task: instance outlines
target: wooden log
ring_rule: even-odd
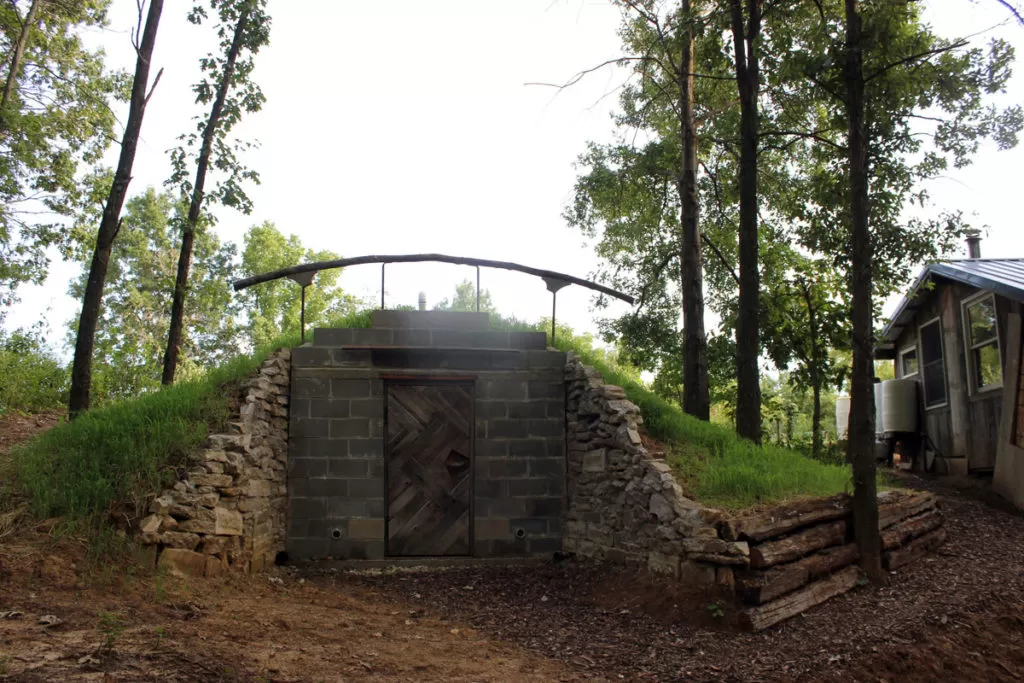
[[[908,564],[926,555],[946,541],[946,530],[941,527],[909,542],[906,546],[889,551],[883,552],[883,565],[886,569],[891,571]]]
[[[850,500],[848,495],[842,494],[832,497],[798,501],[747,514],[738,518],[722,526],[723,535],[729,540],[741,539],[756,542],[779,536],[799,528],[826,521],[842,518],[850,514]]]
[[[917,492],[897,497],[893,496],[886,499],[880,497],[879,514],[879,528],[883,529],[898,523],[907,518],[918,515],[930,510],[934,510],[936,505],[936,499],[933,494],[926,492]]]
[[[906,519],[882,531],[881,536],[883,550],[889,550],[906,545],[909,541],[935,529],[942,525],[943,517],[938,511],[928,511],[923,514]]]
[[[838,547],[828,548],[797,562],[776,566],[764,571],[751,571],[743,575],[738,583],[738,592],[744,602],[760,605],[793,591],[821,577],[832,573],[855,562],[858,557],[857,544],[851,543]]]
[[[843,543],[847,526],[845,521],[840,520],[832,523],[820,525],[782,539],[766,542],[750,548],[750,567],[763,568],[798,559],[826,547]]]
[[[856,586],[860,578],[860,570],[856,567],[848,567],[829,577],[812,583],[806,587],[779,599],[757,607],[750,608],[740,613],[740,624],[751,631],[759,631],[822,603],[831,598],[846,592]]]

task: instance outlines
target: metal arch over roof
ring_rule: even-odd
[[[950,260],[930,264],[923,269],[908,292],[898,304],[891,320],[883,330],[878,348],[880,357],[891,355],[896,339],[912,318],[917,307],[920,291],[931,278],[937,277],[990,291],[1019,302],[1024,302],[1024,258],[1004,259],[1000,258],[992,259],[969,258]]]
[[[550,289],[552,285],[551,281],[579,285],[626,302],[632,305],[635,301],[634,297],[602,285],[563,273],[521,265],[516,263],[466,257],[459,257],[440,254],[414,254],[410,255],[371,255],[318,262],[299,265],[241,279],[232,284],[236,292],[258,284],[287,277],[294,278],[301,275],[331,269],[358,265],[421,262],[438,262],[471,266],[496,268],[521,272],[543,278]]]

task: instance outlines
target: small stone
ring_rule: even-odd
[[[158,561],[158,569],[162,569],[174,576],[182,577],[186,576],[203,577],[206,570],[207,556],[188,550],[176,548],[166,548],[160,554]]]
[[[168,495],[163,495],[154,499],[149,508],[149,512],[159,515],[167,514],[175,503],[175,499]]]
[[[648,508],[650,514],[656,516],[660,522],[671,522],[675,516],[674,510],[666,498],[661,493],[656,493],[651,496]]]
[[[158,514],[152,514],[142,520],[139,525],[139,530],[143,533],[149,534],[156,533],[160,530],[162,523],[162,516]]]
[[[243,532],[243,521],[242,516],[239,512],[221,507],[214,508],[215,518],[215,528],[213,533],[220,536],[241,536]]]

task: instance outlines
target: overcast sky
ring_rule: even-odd
[[[237,135],[262,144],[244,160],[262,176],[262,185],[248,190],[256,208],[249,217],[218,206],[220,238],[240,242],[247,227],[268,219],[312,247],[345,255],[431,252],[506,260],[587,277],[597,264],[591,249],[560,218],[577,176],[573,164],[588,140],[611,140],[615,93],[625,74],[608,69],[565,91],[525,85],[528,81],[561,82],[583,69],[619,55],[619,12],[604,0],[377,0],[270,0],[271,44],[258,55],[255,76],[268,100],[263,110],[238,126]],[[170,173],[167,152],[199,113],[190,87],[198,78],[198,58],[213,46],[204,37],[211,29],[187,24],[184,0],[166,2],[154,60],[165,71],[147,112],[129,193],[161,185]],[[942,207],[962,209],[989,232],[981,247],[985,256],[1024,256],[1020,204],[1024,147],[1003,153],[984,146],[973,167],[933,183],[929,189]],[[32,324],[44,312],[58,339],[68,319],[78,315],[80,303],[65,296],[67,282],[79,266],[56,262],[45,286],[21,288],[22,303],[9,315],[9,326]],[[451,294],[457,281],[476,276],[472,268],[438,264],[389,266],[386,304],[416,304],[418,291],[425,291],[430,305]],[[550,314],[551,299],[540,278],[484,268],[481,279],[500,311],[532,320]],[[927,4],[927,16],[944,35],[965,35],[986,29],[1007,17],[995,1],[936,0]],[[111,67],[135,69],[128,31],[136,23],[136,0],[114,0],[110,30],[89,36],[105,47]],[[571,286],[559,294],[559,318],[581,330],[594,329],[589,292]],[[380,267],[360,266],[345,270],[340,284],[354,294],[379,300]],[[1024,75],[1017,74],[1003,102],[1024,102]],[[1024,29],[1005,27],[976,39],[1000,34],[1023,46]]]

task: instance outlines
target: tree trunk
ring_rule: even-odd
[[[822,444],[821,431],[821,399],[822,377],[821,369],[823,364],[819,342],[817,323],[817,314],[810,288],[806,280],[801,277],[799,281],[808,313],[810,348],[810,361],[808,365],[811,382],[813,398],[812,429],[812,456],[816,458],[820,457]]]
[[[758,361],[760,351],[759,332],[758,209],[758,150],[759,120],[758,105],[759,77],[756,44],[760,26],[760,0],[746,0],[747,22],[744,21],[742,0],[731,0],[731,24],[734,47],[736,78],[740,101],[739,234],[739,306],[736,335],[737,347],[736,357],[737,379],[736,428],[738,434],[757,443],[761,443],[761,400]]]
[[[98,231],[96,243],[84,294],[77,334],[71,378],[69,413],[72,418],[90,407],[91,365],[95,334],[111,252],[120,224],[120,214],[131,178],[132,168],[147,103],[147,91],[152,56],[164,0],[151,0],[145,27],[137,53],[137,60],[128,117],[121,145],[120,157]]]
[[[874,423],[872,297],[872,247],[868,222],[868,146],[865,125],[862,24],[857,0],[845,0],[846,26],[845,86],[848,124],[851,236],[850,260],[851,266],[851,311],[853,358],[851,378],[851,406],[848,445],[848,458],[852,464],[854,485],[853,510],[855,536],[859,550],[861,567],[872,581],[882,581],[881,552],[878,519],[877,491],[873,443]]]
[[[173,296],[167,345],[164,357],[162,383],[168,385],[173,383],[179,356],[184,324],[184,310],[196,231],[201,213],[205,182],[214,140],[234,71],[237,58],[242,46],[245,31],[252,5],[247,3],[239,16],[217,93],[204,131],[186,224],[184,228]]]
[[[704,326],[704,304],[702,266],[696,179],[697,160],[695,127],[693,111],[694,103],[693,53],[694,49],[690,0],[682,0],[681,17],[686,26],[686,42],[683,48],[679,75],[679,121],[683,152],[681,173],[677,182],[681,205],[682,246],[681,271],[684,334],[683,407],[685,412],[703,420],[710,420],[710,404],[708,376],[707,342]]]
[[[33,0],[24,19],[19,37],[14,49],[9,70],[0,104],[0,126],[3,130],[7,130],[6,115],[7,109],[14,92],[24,54],[32,28],[35,23],[39,7],[44,0]]]

